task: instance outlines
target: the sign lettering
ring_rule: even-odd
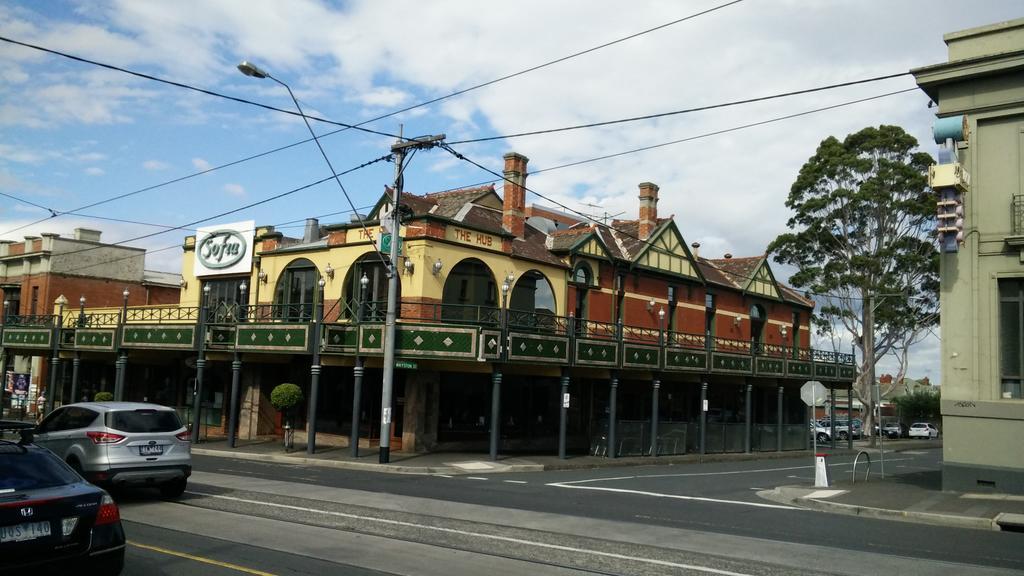
[[[206,236],[201,242],[198,248],[198,256],[204,266],[211,269],[218,269],[230,267],[241,260],[246,254],[246,242],[244,236],[233,230],[218,230]]]
[[[484,233],[472,232],[468,230],[457,228],[449,228],[449,239],[462,243],[475,245],[487,248],[493,248],[497,244],[494,236]]]

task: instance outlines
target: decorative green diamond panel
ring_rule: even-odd
[[[509,361],[534,361],[564,363],[568,362],[568,351],[569,347],[568,338],[558,337],[535,336],[521,333],[510,333]]]
[[[122,339],[122,346],[128,348],[175,349],[193,349],[195,340],[195,325],[130,325],[123,328]]]
[[[115,330],[111,329],[86,329],[80,328],[75,331],[74,345],[75,349],[88,350],[103,350],[108,351],[113,350],[115,338]]]
[[[23,348],[49,348],[51,345],[51,330],[43,328],[31,329],[9,328],[3,332],[3,342],[4,346],[18,347]]]
[[[812,373],[812,364],[808,362],[794,361],[790,360],[786,362],[787,366],[787,374],[790,375],[811,377]]]
[[[359,353],[383,353],[383,325],[376,325],[374,326],[360,326],[359,341]]]
[[[665,368],[671,370],[695,370],[702,371],[707,368],[707,356],[705,352],[699,352],[669,348],[671,349],[666,350],[665,363]]]
[[[856,378],[856,369],[852,366],[845,365],[841,365],[839,368],[839,379],[851,381]]]
[[[654,368],[659,368],[660,350],[656,347],[635,346],[626,344],[623,348],[623,359],[622,366],[627,367]]]
[[[757,357],[756,362],[756,372],[760,375],[771,375],[782,376],[784,373],[784,366],[785,362],[781,359]]]
[[[577,340],[576,345],[576,349],[575,364],[581,366],[617,366],[617,344],[612,342],[585,340]]]
[[[207,345],[215,347],[219,346],[223,347],[228,346],[234,347],[235,343],[236,331],[235,327],[219,326],[207,328],[209,336]]]
[[[739,356],[720,354],[713,354],[712,365],[714,370],[726,372],[735,372],[750,373],[752,366],[752,359],[748,356]]]
[[[449,328],[426,326],[398,326],[396,334],[396,355],[407,356],[449,358],[476,358],[476,328]]]
[[[286,325],[272,324],[270,325],[238,325],[237,330],[236,348],[240,350],[255,351],[281,351],[308,352],[308,333],[311,325]]]
[[[358,335],[357,328],[353,326],[336,326],[326,325],[325,328],[324,342],[325,348],[329,350],[350,349],[355,349],[358,343]]]
[[[500,331],[488,330],[481,330],[480,343],[479,345],[481,350],[480,357],[487,359],[500,359],[502,337]]]
[[[835,379],[837,376],[837,366],[833,364],[826,364],[814,363],[814,376],[817,378],[824,378]]]

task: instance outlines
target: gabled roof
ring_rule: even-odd
[[[746,290],[752,278],[764,259],[764,255],[752,257],[737,257],[709,260],[710,263],[720,270],[723,275],[728,279],[730,285],[741,290]]]

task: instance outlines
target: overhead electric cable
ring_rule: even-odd
[[[891,79],[909,75],[910,71],[901,73],[891,74],[788,92],[691,108],[666,112],[598,122],[548,129],[470,139],[450,142],[451,145],[467,144],[562,132],[633,122],[736,106],[828,90]]]
[[[44,52],[111,70],[173,86],[233,101],[295,116],[302,116],[297,112],[272,106],[249,100],[201,88],[180,82],[174,81],[81,57],[56,50],[0,36],[1,41]],[[346,129],[354,129],[377,135],[398,138],[396,135],[365,128],[358,125],[353,125],[314,116],[308,118],[342,127]]]

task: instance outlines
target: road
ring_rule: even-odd
[[[1024,570],[1022,535],[896,522],[807,511],[773,502],[757,494],[780,485],[808,483],[813,470],[806,458],[474,476],[401,475],[194,456],[195,471],[188,493],[177,502],[165,502],[142,492],[119,495],[129,541],[127,574],[446,574],[759,574],[1011,574]],[[941,450],[897,454],[887,459],[888,474],[937,470]],[[834,470],[841,471],[849,462],[838,457]]]

